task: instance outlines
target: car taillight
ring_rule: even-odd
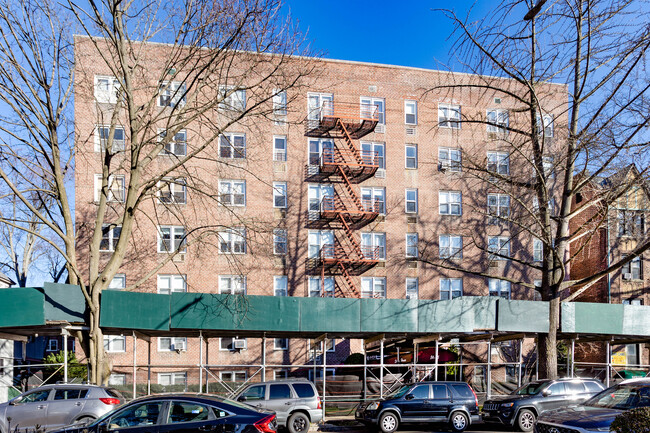
[[[120,405],[121,403],[121,401],[119,399],[115,398],[100,398],[99,400],[103,403],[109,405]]]
[[[318,397],[318,402],[317,409],[322,409],[322,406],[320,397]]]
[[[254,423],[254,427],[261,433],[276,433],[276,430],[274,421],[276,416],[274,415],[270,415]]]
[[[472,387],[468,385],[474,396],[475,400],[476,407],[478,408],[478,399],[476,394]]]

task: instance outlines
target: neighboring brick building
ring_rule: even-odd
[[[444,299],[464,295],[494,295],[534,300],[535,290],[506,282],[440,269],[417,260],[420,255],[437,258],[458,255],[459,264],[531,283],[540,278],[513,260],[489,260],[483,249],[488,247],[525,261],[533,261],[538,253],[530,234],[513,234],[507,225],[495,223],[495,217],[518,213],[515,201],[461,169],[461,159],[466,157],[503,175],[530,177],[530,171],[503,138],[508,135],[498,126],[525,122],[527,114],[512,110],[519,105],[507,97],[465,88],[454,90],[430,90],[440,83],[479,83],[477,76],[405,67],[333,60],[316,60],[321,73],[298,94],[278,95],[273,118],[251,125],[243,122],[226,133],[230,143],[218,145],[210,159],[192,161],[186,172],[199,171],[219,185],[222,206],[215,210],[193,205],[193,185],[176,184],[144,204],[131,242],[132,249],[111,286],[117,290],[138,282],[167,256],[166,249],[191,230],[193,222],[209,220],[234,229],[221,229],[218,242],[188,245],[186,251],[142,281],[137,290],[165,293],[175,290],[297,296],[352,296],[398,298]],[[76,156],[76,222],[79,229],[78,257],[85,258],[87,250],[84,225],[93,226],[96,186],[105,114],[110,113],[110,97],[101,92],[112,85],[108,71],[85,38],[76,38],[77,65],[75,102],[76,131],[80,138]],[[158,366],[151,381],[166,384],[188,380],[183,374],[198,362],[198,340],[152,338],[152,365]],[[237,365],[219,372],[225,379],[240,379],[250,370],[242,366],[261,362],[260,339],[242,343],[210,341],[207,357],[209,365]],[[562,139],[559,126],[553,135],[553,123],[562,122],[567,92],[565,86],[548,84],[545,121],[550,152]],[[309,357],[306,341],[267,341],[267,364],[307,364]],[[112,336],[106,342],[116,373],[114,382],[131,382],[132,336]],[[346,144],[341,126],[326,131],[324,118],[347,109],[362,130],[362,117],[371,131],[348,132],[353,142]],[[335,341],[328,362],[341,362],[351,352],[359,351],[359,342]],[[201,138],[190,125],[166,153],[184,152]],[[119,207],[126,180],[114,171],[113,206]],[[171,202],[179,214],[194,212],[184,227],[168,208]],[[146,342],[138,341],[138,365],[146,364]],[[105,234],[104,247],[109,251],[118,232],[111,230]],[[165,45],[151,45],[151,52],[164,57]],[[241,93],[233,104],[246,104],[246,93]],[[129,137],[117,130],[124,147]],[[171,156],[160,154],[160,165]],[[485,118],[494,119],[494,125],[485,125]]]

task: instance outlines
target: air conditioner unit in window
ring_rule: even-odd
[[[623,279],[626,280],[631,280],[632,278],[632,273],[623,273]]]
[[[232,343],[233,350],[234,349],[245,349],[246,347],[246,340],[242,339],[234,339]]]
[[[378,178],[385,178],[386,176],[386,170],[384,169],[377,169],[376,174],[375,172],[375,177]]]
[[[406,127],[406,135],[409,136],[415,136],[417,131],[415,127]]]
[[[439,163],[438,170],[441,172],[447,172],[450,168],[450,163],[447,161],[442,161]]]
[[[173,262],[184,262],[185,260],[185,254],[176,254],[173,258]]]
[[[385,131],[385,125],[381,124],[377,124],[374,131],[376,133],[384,133]]]

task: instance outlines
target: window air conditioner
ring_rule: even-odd
[[[450,163],[447,161],[441,161],[439,164],[438,168],[440,172],[444,172],[448,171],[450,167]]]
[[[632,278],[632,273],[623,273],[623,279],[626,280],[631,280]]]
[[[246,347],[246,341],[242,339],[234,339],[232,345],[234,350],[235,349],[245,349]]]

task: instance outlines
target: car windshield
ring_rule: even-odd
[[[513,391],[512,395],[535,395],[539,393],[541,389],[547,382],[531,382]]]
[[[604,408],[609,408],[623,410],[627,410],[640,407],[650,407],[650,385],[646,384],[619,384],[619,385],[609,388],[596,395],[584,403],[585,406]]]
[[[411,388],[410,384],[409,386],[404,386],[399,389],[394,393],[388,396],[390,398],[399,398],[406,394],[406,392]]]

